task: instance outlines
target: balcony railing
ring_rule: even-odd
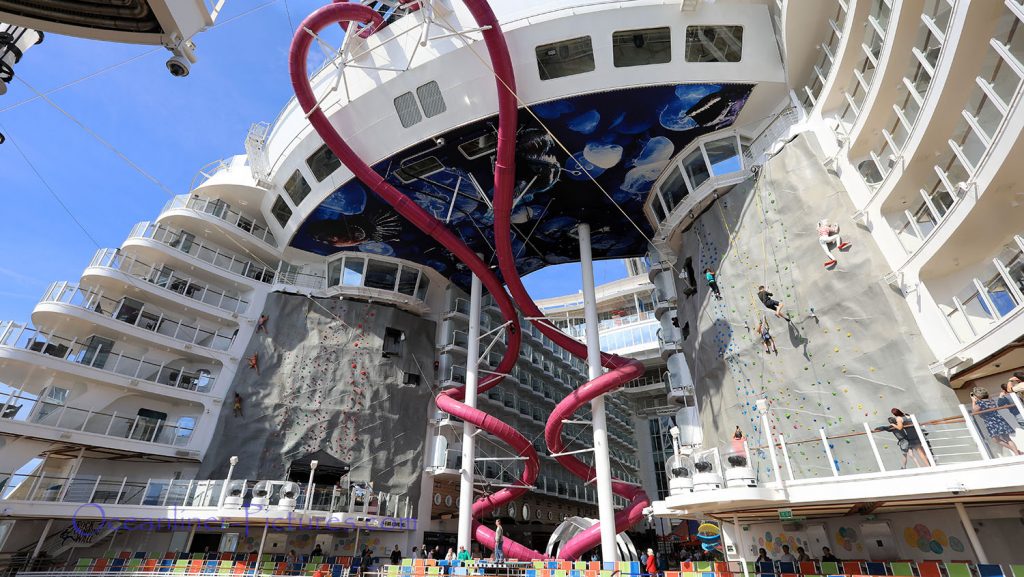
[[[221,199],[211,199],[192,194],[176,196],[165,205],[162,212],[174,209],[189,209],[207,214],[230,224],[260,241],[274,248],[278,246],[275,238],[266,226],[258,224],[255,219],[242,214]]]
[[[186,417],[178,422],[188,420],[193,426],[174,425],[159,419],[137,415],[119,415],[116,411],[108,413],[71,407],[63,404],[58,404],[12,392],[6,398],[1,415],[7,419],[64,431],[91,433],[109,437],[170,446],[183,447],[188,445],[194,431],[194,424],[199,416]],[[20,408],[26,405],[32,405],[32,410],[19,419]]]
[[[201,480],[151,479],[144,481],[115,476],[78,476],[70,478],[40,474],[13,474],[0,475],[0,486],[4,487],[1,499],[10,501],[116,504],[141,506],[215,508],[222,504],[226,508],[238,508],[224,502],[230,497],[237,497],[243,507],[249,507],[249,514],[257,514],[257,507],[252,502],[258,491],[267,493],[268,507],[276,507],[285,495],[285,482],[279,481],[223,480],[219,479]],[[344,513],[360,513],[408,519],[413,513],[408,496],[373,491],[359,484],[347,483],[343,485],[314,484],[310,493],[309,510],[319,512]],[[297,502],[296,510],[306,510],[308,484],[298,483],[298,491],[292,496]]]
[[[197,301],[234,313],[243,313],[248,307],[249,303],[238,295],[229,293],[175,272],[168,267],[158,267],[144,263],[133,257],[122,254],[119,249],[99,249],[88,267],[101,267],[114,269],[151,284]]]
[[[135,225],[128,237],[150,239],[180,251],[228,272],[268,284],[273,283],[278,262],[270,262],[267,266],[212,245],[195,237],[192,233],[148,222],[142,222]]]
[[[947,303],[939,305],[953,333],[962,344],[970,343],[989,332],[998,324],[1018,312],[1024,300],[1024,237],[1016,234],[1010,243],[982,270],[980,275],[970,279],[964,289]]]
[[[66,282],[56,282],[49,286],[40,303],[59,303],[76,307],[135,326],[141,329],[184,342],[225,352],[232,343],[235,335],[224,332],[220,329],[204,329],[198,322],[193,325],[180,320],[175,320],[156,310],[148,310],[150,306],[126,297],[118,300],[102,296],[100,292],[81,288]]]
[[[98,342],[93,336],[81,342],[76,338],[67,339],[51,332],[45,332],[27,325],[8,321],[0,324],[0,346],[31,351],[124,376],[177,388],[205,393],[213,388],[215,377],[206,370],[187,370],[181,360],[156,362],[142,358],[136,358],[115,350],[109,344]]]
[[[834,15],[828,20],[829,32],[828,36],[818,47],[821,52],[821,56],[815,64],[810,78],[804,87],[800,102],[809,110],[814,106],[835,64],[839,47],[842,41],[847,11],[846,1],[841,0],[835,0],[837,5]]]

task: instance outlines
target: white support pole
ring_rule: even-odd
[[[987,448],[975,425],[975,423],[970,413],[965,405],[961,404],[959,407],[964,419],[965,425],[977,448],[982,460],[989,460],[990,458]],[[1016,398],[1016,394],[1011,395]]]
[[[793,481],[795,480],[792,466],[786,443],[783,434],[780,433],[778,437],[780,446],[782,450],[784,462],[786,466],[788,480]]]
[[[862,423],[868,440],[880,472],[884,472],[886,471],[871,429],[869,425],[866,423]]]
[[[457,545],[467,551],[472,551],[472,513],[475,461],[475,441],[476,427],[468,422],[463,424],[462,457],[460,472],[460,498],[458,524]],[[466,382],[464,403],[474,409],[477,405],[477,390],[479,371],[480,336],[482,287],[480,279],[473,274],[471,286],[466,371]]]
[[[934,468],[937,464],[929,444],[927,441],[924,430],[921,427],[915,414],[911,414],[910,419],[913,425],[930,464]]]
[[[601,538],[602,560],[606,562],[617,562],[617,551],[614,504],[612,490],[605,401],[603,395],[592,400],[591,404],[595,468]],[[588,223],[580,223],[578,229],[580,247],[584,309],[589,376],[590,381],[599,377],[604,373],[601,364],[597,306],[591,242],[591,231]]]
[[[778,458],[776,452],[774,439],[771,433],[770,424],[768,414],[768,407],[767,400],[763,399],[756,400],[756,406],[761,416],[761,425],[766,440],[776,485],[780,487],[782,486],[781,474],[779,469]]]
[[[269,525],[269,521],[265,520],[264,526],[261,538],[257,556],[257,567],[262,567],[262,558],[268,531]],[[193,524],[193,532],[195,526]]]
[[[839,477],[839,473],[837,465],[829,443],[825,429],[822,426],[819,431],[824,450],[829,461],[829,463],[833,476]]]
[[[218,499],[218,509],[223,508],[224,504],[235,467],[238,462],[238,456],[233,456],[229,458],[229,470]]]
[[[31,559],[34,560],[38,557],[52,527],[53,521],[53,517],[47,520],[47,521],[32,554]]]
[[[965,508],[961,502],[956,502],[955,507],[960,518],[962,524],[972,546],[980,564],[988,564],[989,561],[980,541],[967,513]]]

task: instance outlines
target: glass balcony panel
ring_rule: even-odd
[[[689,193],[684,180],[678,166],[673,165],[668,175],[659,188],[661,194],[670,210],[680,203]]]
[[[363,279],[363,273],[365,265],[365,259],[354,257],[345,257],[343,270],[341,279],[341,283],[346,286],[361,286]]]
[[[736,145],[737,143],[735,136],[730,136],[725,138],[705,143],[704,148],[711,165],[711,171],[716,176],[720,176],[742,170],[742,160]]]
[[[700,187],[710,176],[709,170],[705,162],[701,149],[697,148],[685,157],[682,162],[684,169],[692,187],[695,189]]]
[[[999,315],[999,316],[1004,317],[1008,315],[1020,304],[1006,283],[1001,274],[993,270],[987,280],[983,281],[983,285],[989,298]]]

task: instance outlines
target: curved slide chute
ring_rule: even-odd
[[[498,384],[515,365],[521,344],[521,333],[515,309],[500,281],[484,262],[454,234],[430,214],[390,184],[352,150],[332,125],[318,103],[308,78],[307,57],[314,37],[330,25],[354,22],[370,25],[367,29],[377,30],[380,17],[373,9],[361,4],[340,2],[321,7],[302,21],[292,41],[289,58],[291,80],[298,102],[308,117],[311,124],[329,148],[356,177],[423,233],[434,238],[470,269],[494,298],[505,320],[509,322],[506,351],[495,371],[479,381],[478,392],[482,393]],[[538,457],[532,444],[520,433],[507,424],[496,418],[461,402],[465,393],[464,386],[442,391],[435,400],[440,409],[473,425],[506,442],[515,454],[525,458],[518,486],[505,488],[477,500],[473,506],[473,518],[477,519],[488,511],[504,505],[527,492],[533,485],[539,472]],[[508,558],[529,559],[543,559],[545,555],[505,538],[504,549]],[[477,541],[490,548],[494,547],[494,532],[474,521],[474,533]]]
[[[548,321],[527,292],[515,267],[515,258],[511,241],[511,219],[515,180],[515,155],[518,108],[515,78],[508,48],[496,17],[486,0],[466,0],[467,5],[483,35],[497,84],[499,111],[497,155],[495,167],[494,212],[494,227],[500,271],[516,304],[525,316],[544,334],[558,345],[578,358],[587,359],[586,345],[563,333]],[[545,429],[545,438],[548,448],[563,467],[589,483],[597,474],[593,468],[574,456],[565,454],[566,444],[562,436],[563,422],[588,402],[620,387],[625,383],[644,374],[645,368],[640,361],[602,352],[601,363],[609,372],[584,384],[560,402],[549,417]],[[643,509],[650,505],[650,499],[640,487],[613,479],[613,492],[629,500],[629,504],[615,515],[616,532],[622,532],[643,519]],[[599,523],[574,536],[557,551],[560,558],[575,559],[601,542]]]

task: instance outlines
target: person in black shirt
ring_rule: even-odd
[[[822,556],[821,561],[826,562],[839,562],[839,559],[833,555],[829,547],[823,547],[822,552]]]
[[[784,305],[776,300],[772,299],[773,293],[767,291],[764,285],[759,286],[757,295],[759,299],[767,309],[774,311],[777,317],[790,322],[788,316],[783,315],[782,312]]]
[[[402,555],[398,545],[396,544],[390,555],[390,560],[392,565],[399,565],[402,559]]]

